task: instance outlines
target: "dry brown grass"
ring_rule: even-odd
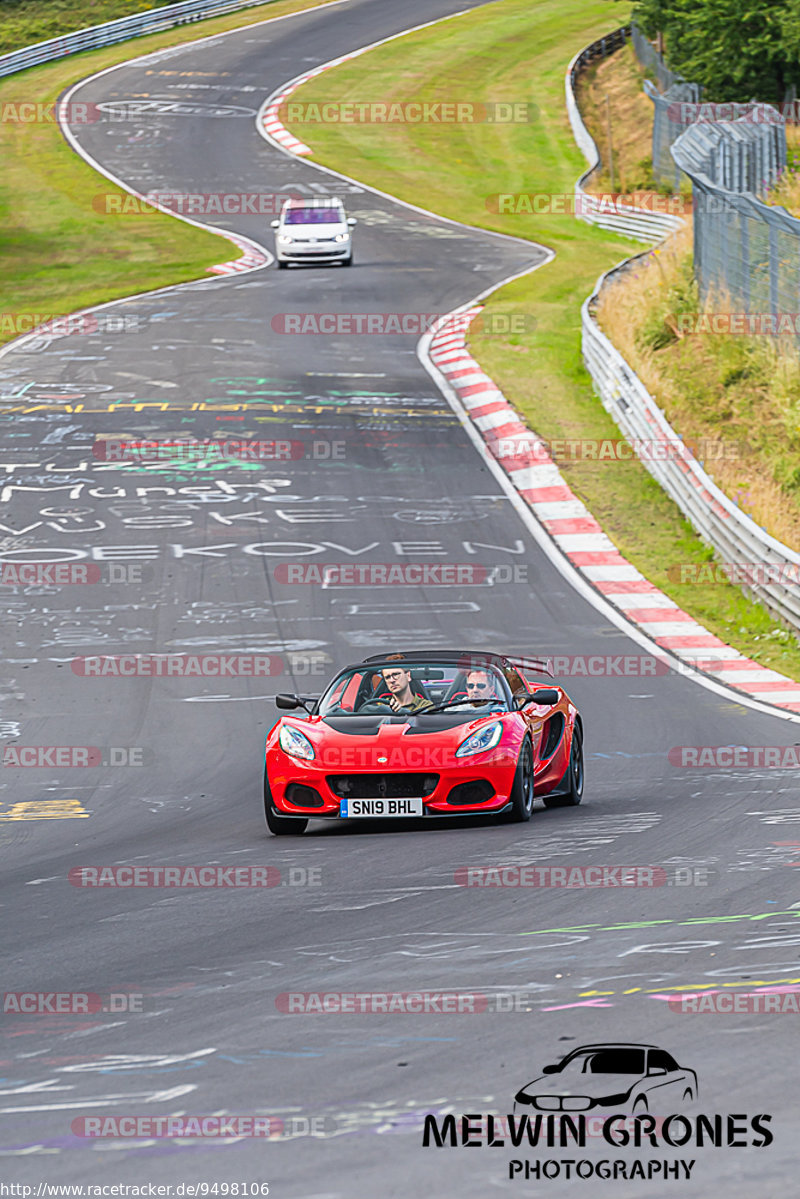
[[[604,290],[597,314],[602,327],[657,400],[676,430],[687,440],[717,443],[719,456],[706,459],[706,468],[720,487],[772,535],[795,549],[800,549],[800,360],[793,353],[777,351],[771,339],[682,332],[676,316],[699,310],[691,275],[691,226],[684,228]],[[731,305],[720,296],[707,310],[730,311]]]
[[[630,44],[623,49],[582,73],[576,89],[576,96],[582,117],[597,145],[601,158],[601,168],[589,178],[587,190],[596,193],[611,191],[626,192],[643,189],[654,190],[651,161],[651,135],[654,107],[642,90],[644,77]],[[613,190],[608,167],[608,126],[605,96],[609,97],[611,117],[611,138],[615,176]]]

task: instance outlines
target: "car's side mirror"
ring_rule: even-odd
[[[278,228],[280,223],[279,220],[274,220],[270,222],[270,224],[272,228]]]
[[[666,1068],[662,1066],[655,1067],[650,1067],[648,1070],[648,1076],[666,1075],[668,1072]]]
[[[319,696],[280,694],[275,697],[276,706],[281,709],[288,710],[302,709],[310,715],[313,707],[318,701]]]
[[[559,1066],[554,1064],[552,1065],[548,1065],[544,1067],[542,1073],[545,1074],[553,1074],[559,1072]]]
[[[347,222],[348,226],[355,226],[357,223],[357,219],[353,217],[349,217],[351,218],[347,218]]]
[[[527,702],[531,702],[543,706],[552,706],[558,703],[559,699],[559,691],[554,688],[539,688],[532,693]]]

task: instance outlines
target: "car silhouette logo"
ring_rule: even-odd
[[[389,759],[385,756],[379,756],[376,760],[380,763],[386,763]]]
[[[515,1104],[541,1111],[584,1111],[594,1108],[618,1108],[628,1104],[633,1113],[650,1111],[653,1104],[693,1102],[698,1096],[697,1074],[691,1069],[680,1066],[672,1056],[656,1046],[626,1043],[586,1044],[572,1051],[558,1064],[546,1066],[540,1076],[516,1093]]]

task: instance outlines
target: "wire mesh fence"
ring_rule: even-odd
[[[726,123],[699,123],[690,126],[675,142],[671,152],[678,167],[690,177],[693,189],[694,229],[694,269],[702,302],[716,308],[723,301],[747,327],[740,331],[771,335],[800,332],[800,221],[783,208],[763,202],[768,190],[780,177],[786,166],[786,137],[781,115],[769,105],[753,105],[748,115]]]

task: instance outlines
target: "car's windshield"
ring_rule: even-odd
[[[321,698],[318,711],[322,716],[363,715],[390,715],[394,712],[423,714],[441,709],[448,713],[463,713],[469,717],[496,711],[504,712],[509,710],[506,687],[499,669],[481,660],[466,659],[460,662],[441,662],[432,655],[430,660],[407,662],[403,660],[386,660],[350,668],[338,676]]]
[[[337,208],[330,208],[302,207],[302,208],[289,208],[284,215],[284,223],[293,225],[302,224],[337,224],[343,221],[343,212]]]
[[[640,1075],[644,1074],[645,1057],[644,1050],[640,1049],[612,1048],[577,1055],[562,1066],[560,1073],[623,1074],[631,1074]]]

